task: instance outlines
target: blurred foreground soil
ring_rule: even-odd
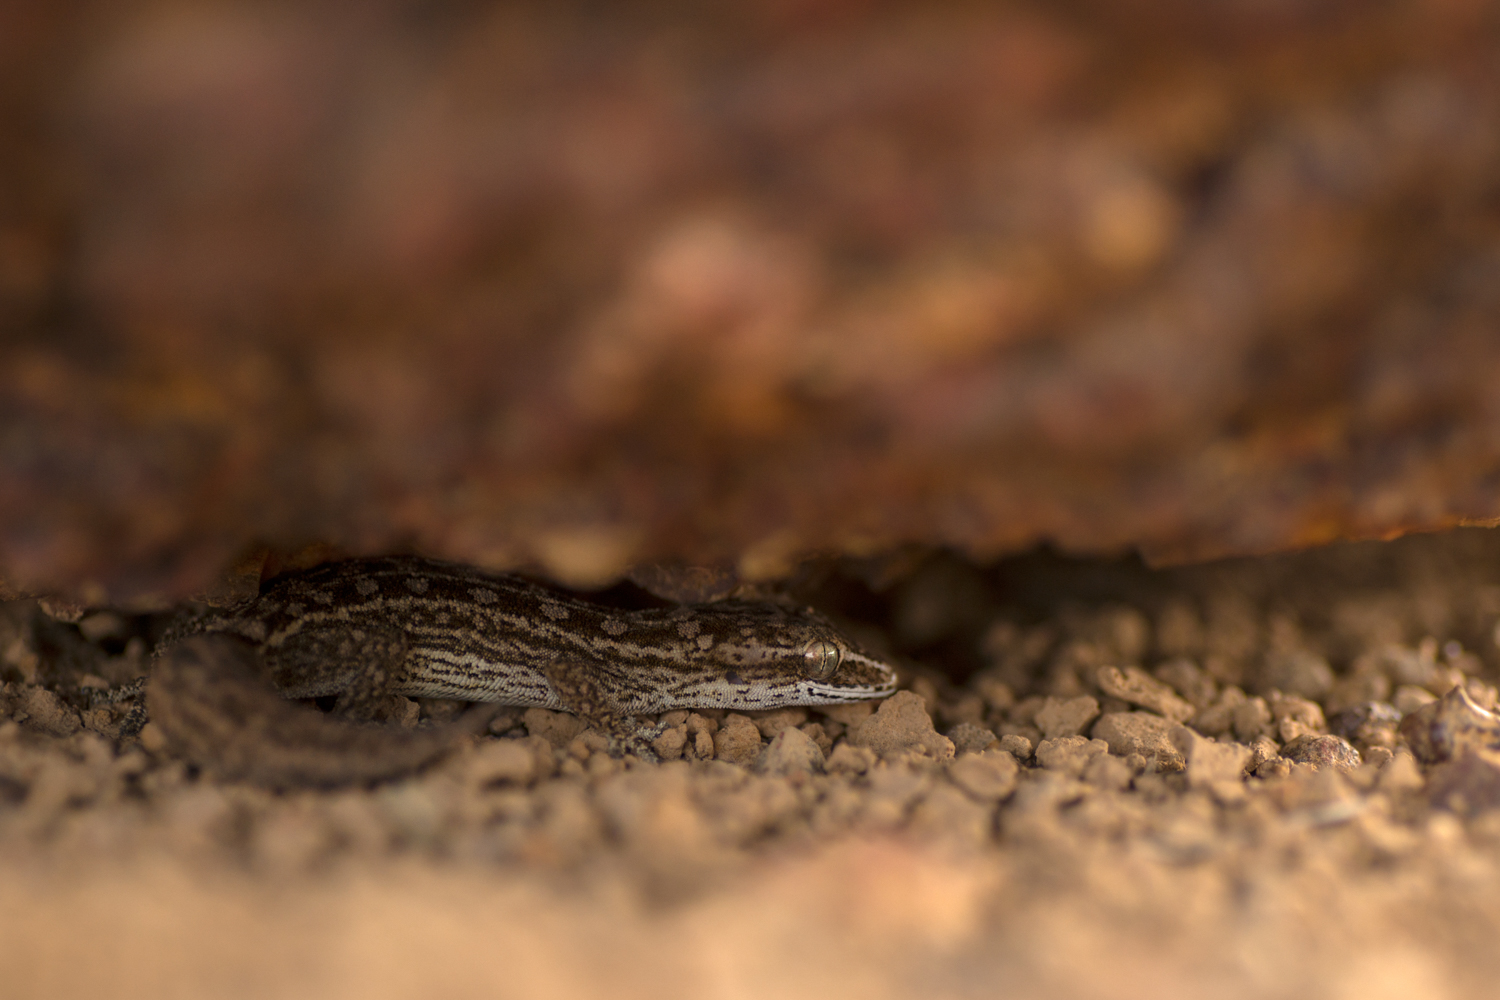
[[[410,779],[366,789],[274,793],[205,775],[164,754],[150,733],[118,745],[119,709],[91,705],[88,691],[137,670],[152,619],[99,611],[74,624],[51,620],[32,601],[0,605],[0,961],[7,997],[564,997],[739,996],[1257,998],[1485,998],[1500,971],[1500,757],[1493,706],[1500,673],[1500,535],[1475,530],[1165,571],[1037,553],[986,568],[933,552],[872,588],[867,565],[828,566],[803,580],[806,595],[862,620],[863,635],[900,655],[907,688],[882,705],[760,713],[674,713],[660,765],[610,759],[570,716],[537,710],[507,714],[445,761]],[[1486,747],[1441,760],[1437,708],[1465,697]]]

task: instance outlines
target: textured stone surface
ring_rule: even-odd
[[[1432,804],[1461,813],[1480,813],[1500,808],[1500,755],[1490,750],[1466,748],[1456,756],[1434,767],[1428,778],[1427,794]]]
[[[498,566],[531,566],[570,583],[607,581],[637,562],[679,560],[771,576],[808,551],[862,552],[913,539],[987,555],[1050,538],[1073,550],[1137,544],[1160,556],[1255,550],[1497,515],[1500,259],[1493,234],[1500,131],[1489,4],[1257,5],[756,4],[709,13],[690,6],[431,6],[393,0],[353,25],[341,5],[80,3],[8,5],[0,22],[0,580],[19,591],[58,588],[87,601],[203,592],[263,542],[285,557],[314,542],[357,553],[409,549]]]
[[[1119,712],[1102,715],[1091,731],[1096,741],[1103,741],[1110,752],[1122,756],[1138,754],[1155,763],[1162,771],[1181,771],[1185,765],[1183,755],[1173,744],[1169,735],[1175,724],[1170,720],[1147,712]]]
[[[1169,738],[1184,756],[1188,781],[1194,787],[1213,787],[1225,782],[1237,782],[1242,779],[1253,754],[1250,748],[1238,743],[1220,743],[1205,738],[1188,727],[1179,726],[1169,731]]]
[[[1084,732],[1099,714],[1099,703],[1089,695],[1070,699],[1049,698],[1036,713],[1035,722],[1045,739],[1053,739],[1066,736],[1076,736]]]
[[[1178,696],[1169,685],[1153,678],[1137,667],[1129,667],[1123,670],[1112,666],[1100,667],[1096,680],[1100,688],[1105,694],[1142,707],[1177,722],[1184,722],[1195,714],[1194,706]]]
[[[910,691],[901,691],[881,702],[877,712],[848,733],[852,744],[871,749],[881,756],[914,753],[941,759],[952,758],[955,754],[954,742],[936,732],[922,698]]]
[[[1288,741],[1281,751],[1287,759],[1298,763],[1307,764],[1319,769],[1330,767],[1344,769],[1358,767],[1361,762],[1361,755],[1348,741],[1338,736],[1311,734],[1304,734]]]
[[[786,727],[773,738],[760,757],[757,769],[770,775],[787,775],[795,773],[810,773],[822,769],[825,762],[825,754],[813,740],[798,728]]]
[[[1081,775],[1089,764],[1097,758],[1110,752],[1112,748],[1102,740],[1073,735],[1043,740],[1035,750],[1036,763],[1044,769],[1058,771],[1075,776]]]
[[[726,717],[713,738],[716,759],[747,766],[755,763],[761,752],[761,734],[754,722],[745,716],[737,714],[731,714]]]
[[[981,752],[992,747],[999,748],[997,736],[990,730],[971,723],[961,723],[949,729],[946,735],[953,743],[957,754]]]
[[[1399,723],[1399,733],[1419,760],[1429,764],[1445,761],[1468,750],[1500,752],[1500,716],[1478,704],[1463,684],[1453,688],[1442,697],[1410,712]]]

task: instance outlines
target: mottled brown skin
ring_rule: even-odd
[[[540,707],[572,712],[612,737],[616,746],[646,756],[650,732],[633,717],[683,708],[759,709],[836,703],[888,696],[895,688],[895,670],[853,644],[817,612],[766,602],[727,601],[633,611],[605,607],[563,595],[518,577],[412,557],[341,561],[272,581],[262,594],[238,607],[185,622],[165,638],[151,684],[149,711],[169,740],[191,759],[207,759],[221,771],[276,784],[330,783],[337,765],[283,762],[280,750],[300,746],[326,757],[342,743],[362,759],[346,780],[359,781],[418,766],[438,753],[429,733],[404,734],[402,744],[370,749],[371,730],[347,719],[368,718],[392,694]],[[308,708],[287,715],[272,689],[288,699],[336,696],[335,714],[348,717],[317,736],[309,732],[322,717]],[[269,764],[238,748],[226,763],[221,747],[236,748],[245,740],[265,739]]]

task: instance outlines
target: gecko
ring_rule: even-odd
[[[650,759],[651,728],[637,718],[679,709],[757,710],[881,699],[894,693],[898,679],[893,665],[862,648],[816,610],[772,601],[728,600],[629,611],[593,603],[516,576],[423,558],[398,556],[337,561],[270,580],[256,598],[174,624],[160,642],[147,689],[146,708],[171,747],[189,760],[206,761],[219,773],[275,785],[327,785],[374,780],[420,766],[447,751],[459,732],[474,732],[488,718],[480,712],[433,731],[361,726],[391,694],[573,712],[609,738],[614,749]],[[333,716],[287,700],[334,699]]]

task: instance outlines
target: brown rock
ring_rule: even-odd
[[[1365,748],[1356,747],[1360,752],[1366,764],[1376,768],[1380,768],[1393,759],[1395,755],[1393,750],[1382,746],[1372,746]]]
[[[1168,734],[1175,727],[1173,722],[1160,716],[1142,712],[1105,713],[1094,726],[1092,732],[1093,737],[1104,741],[1111,753],[1124,757],[1133,754],[1140,754],[1162,771],[1181,771],[1185,764],[1182,754],[1172,743]]]
[[[783,776],[796,773],[806,774],[824,770],[826,756],[816,743],[805,733],[793,726],[787,726],[781,730],[760,755],[756,768],[760,772],[775,776]]]
[[[161,754],[169,748],[169,741],[159,725],[153,722],[148,722],[142,729],[139,735],[140,744],[147,751],[154,754]]]
[[[1398,731],[1419,761],[1431,764],[1454,758],[1465,750],[1500,751],[1500,717],[1480,706],[1471,696],[1465,686],[1459,685],[1442,697],[1415,710],[1402,719]]]
[[[1235,710],[1247,700],[1243,690],[1236,686],[1224,687],[1213,703],[1199,711],[1190,721],[1190,725],[1199,732],[1215,736],[1231,732],[1234,726]]]
[[[1044,739],[1037,747],[1035,753],[1036,762],[1042,768],[1076,776],[1081,775],[1091,761],[1101,755],[1109,753],[1110,747],[1101,739],[1091,739],[1081,736],[1065,736],[1054,739]]]
[[[826,769],[831,774],[859,775],[867,773],[875,764],[877,760],[876,754],[867,747],[856,747],[847,742],[842,742],[834,747],[826,762]]]
[[[1373,748],[1395,749],[1401,714],[1390,704],[1377,701],[1367,701],[1358,703],[1338,713],[1329,720],[1329,729],[1332,734],[1347,739],[1365,755]]]
[[[1439,669],[1436,660],[1438,649],[1436,640],[1427,640],[1415,647],[1394,643],[1383,646],[1369,656],[1371,667],[1384,673],[1392,683],[1401,687],[1411,687],[1424,688],[1434,682]]]
[[[62,702],[51,690],[41,687],[33,687],[28,690],[20,700],[20,707],[24,722],[27,726],[55,736],[69,736],[83,728],[77,712]]]
[[[1012,725],[1034,727],[1036,714],[1046,705],[1047,698],[1033,696],[1019,700],[1009,707],[1004,714],[1007,722]]]
[[[685,723],[665,728],[652,743],[652,748],[662,762],[681,759],[687,741],[687,728]]]
[[[833,743],[823,724],[815,722],[809,722],[797,727],[800,731],[810,738],[825,756],[832,751]]]
[[[1044,739],[1053,739],[1066,736],[1077,736],[1084,732],[1099,714],[1099,703],[1088,695],[1065,699],[1048,697],[1034,716],[1035,725],[1040,729]]]
[[[731,713],[723,720],[713,738],[715,758],[743,766],[754,765],[761,754],[761,734],[755,723],[744,715]]]
[[[1292,761],[1284,756],[1277,755],[1263,758],[1255,767],[1253,773],[1261,779],[1284,778],[1291,774]]]
[[[1186,700],[1200,711],[1214,703],[1218,695],[1218,684],[1192,660],[1179,657],[1160,665],[1153,672],[1153,676],[1158,680],[1169,685]]]
[[[1019,767],[1014,757],[1002,750],[990,750],[972,754],[967,754],[957,759],[948,767],[948,776],[956,785],[975,798],[982,801],[998,801],[1007,798],[1014,790],[1018,779]]]
[[[1289,760],[1321,769],[1330,767],[1345,770],[1360,766],[1361,754],[1346,740],[1338,736],[1308,733],[1289,740],[1282,749],[1282,755]]]
[[[1167,685],[1153,678],[1137,667],[1129,667],[1124,670],[1111,666],[1104,666],[1097,671],[1096,680],[1101,690],[1107,694],[1129,703],[1143,707],[1176,722],[1184,722],[1196,714],[1194,706],[1180,697]]]
[[[920,696],[908,691],[901,691],[882,702],[874,715],[849,732],[849,741],[856,746],[868,747],[882,756],[905,753],[918,753],[940,759],[951,758],[956,753],[952,741],[937,732]]]
[[[1305,698],[1293,695],[1286,695],[1273,690],[1267,699],[1277,734],[1284,743],[1300,736],[1326,732],[1326,724],[1321,707],[1316,703]]]
[[[763,712],[750,713],[748,717],[752,720],[765,739],[772,739],[788,726],[799,727],[806,723],[808,715],[807,708],[790,707]]]
[[[1017,734],[1007,734],[1000,737],[999,744],[999,749],[1007,752],[1020,761],[1029,761],[1033,755],[1033,743],[1025,737]]]
[[[1500,753],[1488,750],[1464,747],[1453,757],[1433,767],[1427,778],[1427,791],[1431,804],[1462,814],[1477,814],[1500,808]]]
[[[1270,736],[1260,736],[1250,743],[1251,758],[1248,767],[1253,772],[1265,761],[1280,757],[1280,746]]]
[[[710,760],[716,756],[715,742],[714,737],[720,725],[716,720],[700,713],[693,712],[688,714],[684,724],[687,740],[683,750],[683,757],[692,760]]]
[[[828,718],[851,729],[862,723],[875,713],[876,707],[874,703],[867,701],[862,701],[837,705],[819,706],[816,710]]]
[[[687,769],[679,767],[637,769],[616,774],[598,783],[594,801],[611,832],[632,856],[654,871],[670,875],[681,874],[690,877],[713,858],[711,835],[703,816],[693,801]]]
[[[464,761],[465,776],[474,786],[483,787],[506,784],[521,785],[529,783],[537,776],[538,770],[535,748],[527,742],[511,739],[499,739],[482,742]]]
[[[972,723],[964,722],[956,725],[949,729],[946,735],[954,744],[956,753],[961,754],[983,751],[993,745],[998,745],[996,736],[991,730]]]
[[[1271,709],[1264,698],[1252,696],[1233,707],[1232,714],[1234,736],[1242,742],[1253,743],[1258,737],[1270,735],[1273,730]]]
[[[610,751],[610,738],[601,731],[590,728],[581,733],[571,741],[565,749],[569,755],[581,761],[587,761],[598,756],[608,756]]]
[[[1227,782],[1236,783],[1242,780],[1253,758],[1251,747],[1236,743],[1220,743],[1204,737],[1187,727],[1179,726],[1169,731],[1169,738],[1185,758],[1187,776],[1190,786],[1202,788],[1211,788]]]
[[[939,707],[941,716],[952,726],[966,723],[978,726],[984,726],[987,707],[984,699],[978,694],[972,691],[965,691],[955,695]]]
[[[586,728],[586,723],[578,717],[569,713],[553,711],[540,708],[528,708],[523,715],[528,735],[544,738],[555,747],[560,749],[565,747]]]

